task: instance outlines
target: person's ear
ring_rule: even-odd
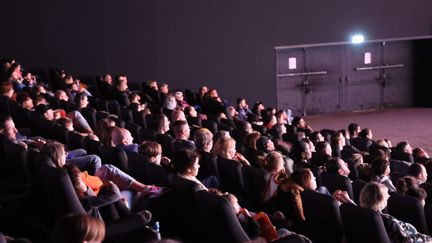
[[[2,129],[4,128],[0,129],[0,134],[4,134],[4,129]]]

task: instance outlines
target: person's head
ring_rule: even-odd
[[[176,110],[173,110],[171,114],[171,118],[170,121],[174,123],[174,122],[179,121],[187,121],[186,116],[183,110],[179,109],[174,109]]]
[[[342,148],[346,145],[346,141],[344,136],[341,131],[338,131],[334,133],[331,137],[331,142],[333,146],[338,146]]]
[[[185,108],[184,111],[184,112],[187,117],[197,117],[198,114],[196,110],[193,106],[189,106]]]
[[[243,109],[247,107],[246,99],[242,97],[238,97],[236,101],[237,101],[237,103],[238,107]]]
[[[195,144],[198,150],[202,150],[208,152],[210,152],[213,146],[213,134],[206,128],[200,128],[195,132],[193,137],[194,141]]]
[[[122,92],[127,90],[128,88],[128,83],[127,76],[123,74],[119,74],[121,75],[116,76],[115,81],[115,86],[118,91]]]
[[[375,159],[372,163],[372,168],[373,174],[379,176],[383,175],[388,176],[390,173],[390,165],[389,161],[381,158],[377,159]]]
[[[85,108],[87,107],[89,103],[87,95],[83,92],[76,94],[74,99],[75,103],[75,104],[79,105],[80,108]]]
[[[425,167],[421,164],[419,163],[412,163],[409,168],[408,170],[409,174],[410,175],[417,179],[420,184],[425,183],[427,180],[428,174]]]
[[[257,149],[257,147],[256,145],[258,140],[261,136],[259,132],[253,131],[245,137],[244,144],[245,148],[248,148]]]
[[[242,122],[242,124],[241,129],[247,133],[249,134],[253,132],[253,129],[251,123],[247,121],[246,121]]]
[[[307,143],[303,141],[299,141],[294,144],[292,151],[292,157],[293,155],[294,159],[301,160],[310,160],[312,157],[312,152],[309,143]]]
[[[365,185],[361,191],[360,195],[360,199],[359,199],[361,207],[380,212],[381,211],[387,206],[387,201],[389,197],[388,190],[386,186],[380,183],[374,182],[370,182]]]
[[[417,179],[412,176],[403,176],[397,181],[395,185],[397,192],[403,194],[401,195],[406,195],[406,192],[411,188],[417,188],[418,186]]]
[[[363,156],[359,153],[353,153],[349,159],[349,161],[355,166],[359,166],[357,165],[363,164]]]
[[[292,125],[295,127],[300,128],[305,128],[306,124],[303,118],[304,117],[295,116],[292,121]]]
[[[329,143],[325,141],[321,141],[323,142],[317,142],[315,146],[315,149],[317,153],[324,154],[330,156],[332,156],[332,149]]]
[[[65,102],[69,101],[69,98],[65,91],[61,90],[57,90],[54,94],[54,95],[58,100],[63,101],[67,101]]]
[[[183,120],[176,120],[172,125],[173,130],[176,139],[183,139],[187,140],[189,138],[190,134],[190,128],[187,122]]]
[[[7,115],[6,116],[0,115],[0,133],[5,135],[8,140],[12,141],[16,140],[16,136],[18,131],[15,126],[15,124],[11,116]]]
[[[63,168],[66,162],[67,153],[65,152],[64,145],[60,143],[56,142],[46,142],[41,148],[41,152],[51,158],[52,161],[57,168]]]
[[[115,127],[112,131],[111,135],[112,137],[112,144],[115,146],[128,145],[133,143],[133,138],[131,134],[128,130],[123,128]]]
[[[155,130],[158,132],[163,134],[170,130],[170,122],[168,118],[163,114],[158,115],[154,116],[156,126],[154,130]]]
[[[360,137],[366,139],[372,139],[373,137],[372,130],[368,128],[363,128],[365,129],[362,129],[358,135]]]
[[[227,114],[230,115],[228,116],[232,118],[237,116],[238,114],[237,110],[232,106],[228,106],[227,109]]]
[[[182,175],[196,177],[198,173],[199,167],[199,154],[195,151],[189,150],[185,149],[187,150],[181,150],[174,154],[173,160],[173,164],[176,171]]]
[[[301,187],[305,189],[314,190],[317,188],[316,179],[310,169],[306,169],[304,168],[302,169],[298,169],[293,172],[289,177],[288,180],[297,184]]]
[[[105,74],[103,77],[103,81],[108,84],[111,85],[112,85],[112,76],[109,74]]]
[[[266,152],[270,152],[275,150],[275,148],[274,144],[272,140],[266,136],[261,136],[256,142],[256,148],[259,150]]]
[[[158,84],[156,80],[148,80],[147,82],[147,86],[151,89],[157,91],[158,91]]]
[[[88,215],[82,214],[69,214],[60,218],[55,225],[53,233],[52,242],[55,243],[101,243],[105,236],[105,226],[103,221]]]
[[[417,147],[412,150],[413,152],[413,156],[416,156],[414,157],[419,158],[428,159],[429,157],[428,153],[422,148]]]
[[[200,86],[199,90],[198,91],[199,96],[201,96],[201,97],[205,95],[205,93],[206,95],[208,91],[208,87],[206,86]]]
[[[376,141],[376,145],[384,147],[391,148],[387,145],[389,144],[384,140],[386,139],[380,139]]]
[[[338,173],[338,174],[346,177],[349,175],[350,171],[346,162],[341,159],[337,158],[333,158],[327,162],[326,167],[327,172],[332,173]]]
[[[33,101],[28,92],[19,92],[21,93],[17,93],[16,98],[16,102],[24,108],[27,109],[32,109],[34,105],[33,102]]]
[[[260,115],[262,110],[266,109],[265,108],[265,107],[262,101],[258,101],[256,102],[255,102],[253,107],[252,110],[255,114]]]
[[[288,116],[286,111],[284,110],[280,110],[275,113],[275,114],[277,121],[277,123],[282,124],[288,124]]]
[[[270,152],[265,158],[264,163],[264,169],[266,170],[270,173],[277,173],[284,170],[284,162],[282,154],[276,151],[272,151],[274,152]]]
[[[56,122],[63,126],[64,127],[68,129],[68,131],[72,131],[74,130],[73,123],[72,119],[71,119],[68,117],[63,117],[59,119]]]
[[[217,98],[219,97],[218,92],[216,89],[213,88],[209,90],[208,93],[209,97],[212,98]]]
[[[184,99],[183,92],[179,91],[178,91],[174,93],[174,96],[177,101],[184,101]]]
[[[353,138],[358,136],[358,132],[359,134],[361,130],[359,125],[356,123],[350,123],[348,126],[349,135]]]
[[[168,94],[169,92],[169,88],[168,84],[164,83],[160,85],[159,90],[160,92],[164,94]]]
[[[410,144],[409,145],[408,141],[401,141],[403,142],[399,142],[396,146],[396,151],[398,151],[402,153],[405,153],[412,154],[412,148]]]
[[[316,145],[317,142],[321,142],[324,141],[324,138],[322,134],[318,131],[316,131],[312,132],[309,136],[309,139]]]
[[[144,155],[150,159],[150,161],[158,165],[160,164],[161,160],[162,152],[162,148],[160,144],[156,142],[152,141],[143,141],[139,146],[138,150],[139,154],[140,154]]]
[[[2,96],[6,96],[10,98],[12,98],[14,93],[13,85],[11,81],[2,81],[4,82],[0,82],[0,95]]]
[[[233,159],[235,158],[236,150],[236,143],[234,139],[232,138],[224,137],[220,137],[215,143],[213,149],[212,148],[212,153],[223,158],[229,159]]]
[[[68,174],[73,186],[76,193],[79,198],[83,198],[85,195],[86,190],[87,192],[87,187],[82,178],[81,173],[81,172],[77,166],[73,164],[65,164],[63,168],[67,173]]]
[[[228,200],[228,201],[232,207],[236,215],[237,214],[240,212],[241,207],[238,202],[238,199],[233,194],[229,193],[226,193],[221,196],[223,197]]]

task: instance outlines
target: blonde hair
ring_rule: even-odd
[[[283,157],[281,153],[276,151],[273,151],[268,154],[263,161],[264,163],[263,165],[264,169],[271,173],[275,173],[279,163],[280,163],[281,160],[283,163]]]
[[[376,211],[380,211],[384,209],[387,205],[387,199],[384,194],[388,194],[388,190],[387,187],[380,183],[374,182],[369,182],[369,183],[365,185],[361,191],[359,200],[360,202],[360,206],[364,208],[370,209]]]
[[[55,227],[52,239],[52,243],[82,243],[83,241],[92,242],[102,242],[105,236],[105,226],[103,221],[99,219],[92,217],[88,215],[80,214],[74,214],[76,215],[69,214],[59,219]]]
[[[227,137],[220,137],[215,143],[212,150],[212,153],[223,158],[230,159],[234,159],[232,158],[231,158],[228,152],[230,148],[234,146],[235,149],[235,146],[236,142],[233,138]]]
[[[49,157],[50,157],[52,161],[57,168],[61,168],[64,167],[60,164],[60,160],[64,154],[64,145],[58,142],[48,142],[42,146],[41,151],[43,153]]]

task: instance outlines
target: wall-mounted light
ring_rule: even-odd
[[[364,42],[365,38],[362,34],[356,34],[351,37],[351,42],[354,44],[359,44]]]

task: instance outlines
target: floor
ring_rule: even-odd
[[[337,130],[340,129],[347,129],[348,124],[352,122],[358,123],[361,128],[369,128],[373,131],[373,140],[384,138],[390,139],[394,147],[398,142],[406,140],[410,143],[412,147],[422,147],[432,156],[432,108],[399,108],[397,109],[390,109],[366,111],[345,113],[330,114],[309,116],[305,118],[306,122],[315,130],[319,130],[326,128]]]

